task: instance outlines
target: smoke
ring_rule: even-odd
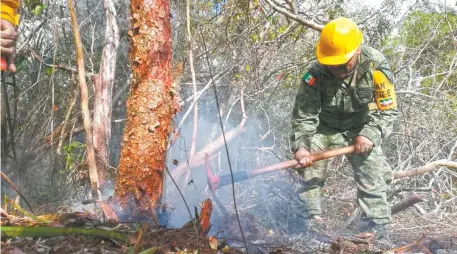
[[[276,187],[281,186],[290,190],[284,196],[296,196],[292,185],[283,173],[273,173],[266,176],[261,176],[241,182],[235,184],[235,196],[242,221],[246,221],[247,215],[254,214],[261,220],[265,221],[269,228],[275,228],[280,231],[279,226],[274,223],[281,216],[277,214],[277,207],[271,206],[272,202],[280,206],[287,206],[290,199],[271,201],[271,193],[278,191]],[[228,143],[229,155],[233,172],[250,170],[280,161],[273,153],[266,153],[262,148],[271,148],[270,150],[276,152],[274,146],[275,139],[266,126],[267,120],[257,117],[253,114],[250,114],[245,126],[246,131]],[[194,168],[187,168],[191,173],[190,180],[183,185],[178,186],[188,205],[193,217],[195,217],[194,211],[196,206],[200,210],[199,204],[207,198],[213,199],[213,208],[212,223],[217,225],[220,219],[228,219],[222,217],[211,193],[207,187],[207,178],[204,165]],[[202,148],[212,142],[222,134],[214,99],[211,103],[199,103],[198,131],[196,145],[197,152]],[[172,163],[179,162],[178,166],[190,159],[189,154],[193,127],[192,118],[187,118],[180,130],[180,136],[171,147],[167,156],[168,167],[172,173],[177,166]],[[176,187],[168,176],[165,186],[163,203],[169,204],[173,208],[170,219],[170,226],[175,227],[180,227],[190,220],[190,216],[182,197],[179,194]],[[210,157],[210,167],[215,175],[230,174],[228,159],[225,147],[222,147],[218,152]],[[218,197],[228,211],[233,214],[234,210],[232,189],[230,185],[216,191]],[[239,125],[242,113],[235,111],[223,129],[226,133]],[[176,123],[181,120],[182,114],[177,116]],[[294,219],[292,215],[289,222],[293,223]],[[301,225],[301,229],[307,225]]]

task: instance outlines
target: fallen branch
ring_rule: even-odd
[[[116,240],[121,241],[127,243],[133,244],[135,240],[135,236],[113,231],[108,231],[99,229],[83,228],[54,227],[24,227],[6,226],[2,226],[1,231],[2,236],[9,237],[52,237],[68,235],[75,234],[79,234],[84,236],[95,237],[107,238]]]
[[[448,160],[439,160],[425,165],[421,167],[415,169],[396,172],[394,172],[394,178],[397,179],[409,177],[418,175],[426,173],[434,170],[441,166],[443,166],[451,168],[457,168],[457,162],[452,161]]]
[[[198,167],[204,164],[205,160],[204,160],[206,152],[211,156],[220,150],[224,145],[224,137],[221,135],[214,141],[207,145],[194,155],[189,163],[184,163],[180,164],[177,168],[172,171],[173,178],[178,179],[180,175],[182,175],[189,167],[191,168]],[[231,130],[225,134],[225,139],[228,144],[231,141],[236,137],[245,132],[244,125],[247,119],[243,119],[239,125]]]
[[[395,204],[391,207],[391,213],[394,214],[406,209],[414,205],[423,201],[423,200],[420,196],[416,195],[414,195],[410,197]]]
[[[17,192],[22,199],[23,199],[25,203],[33,214],[34,212],[32,208],[28,201],[25,197],[8,177],[1,171],[0,170],[1,177],[11,186],[13,190]]]
[[[423,253],[431,254],[431,252],[420,243],[425,237],[425,235],[421,235],[423,236],[415,242],[413,243],[408,244],[404,246],[396,248],[390,250],[389,253],[404,253],[410,251],[411,248],[417,246],[418,246],[424,250],[425,252]]]

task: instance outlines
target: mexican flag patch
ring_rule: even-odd
[[[316,79],[314,76],[312,76],[310,72],[307,72],[303,77],[302,79],[310,86],[311,86],[315,83]]]
[[[387,99],[382,99],[379,101],[380,105],[385,107],[388,106],[392,105],[393,103],[393,102],[392,98],[385,98]]]

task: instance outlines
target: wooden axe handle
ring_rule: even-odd
[[[249,171],[239,171],[233,173],[233,178],[234,182],[238,182],[243,181],[249,178],[268,173],[284,169],[291,168],[295,167],[298,163],[295,159],[267,166]],[[310,155],[310,157],[313,162],[322,160],[327,159],[341,155],[348,154],[354,152],[354,146],[352,145],[350,146],[344,147],[331,150],[320,153]],[[212,175],[208,165],[207,170],[208,184],[213,191],[223,186],[228,185],[232,183],[232,175],[228,174],[217,176]]]
[[[298,163],[295,159],[275,164],[253,170],[248,172],[248,177],[252,177],[272,172],[279,170],[295,167]],[[311,154],[310,157],[313,162],[327,159],[346,154],[353,153],[354,151],[354,145],[344,147],[330,150],[315,154]]]

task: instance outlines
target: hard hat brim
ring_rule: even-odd
[[[319,63],[323,65],[339,65],[347,63],[356,52],[358,49],[358,47],[352,51],[344,55],[336,56],[332,56],[326,55],[322,52],[321,51],[319,45],[317,45],[316,53]]]

